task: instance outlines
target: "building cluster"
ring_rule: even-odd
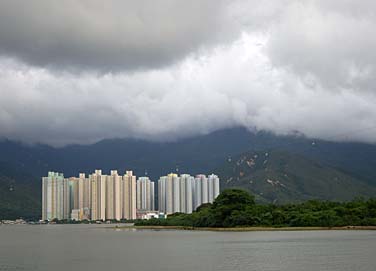
[[[138,218],[165,217],[164,215],[178,212],[191,213],[200,205],[206,203],[212,203],[219,193],[219,178],[215,175],[198,175],[194,177],[187,174],[171,174],[161,177],[158,182],[158,210],[155,210],[155,190],[154,183],[147,177],[141,177],[137,180],[132,171],[126,171],[124,175],[119,175],[117,170],[112,170],[109,175],[102,174],[102,170],[97,170],[88,176],[82,173],[77,177],[64,178],[63,173],[49,172],[47,177],[42,177],[42,219],[50,221],[54,219],[89,220],[130,220]]]
[[[169,214],[180,212],[181,213],[192,213],[196,208],[205,203],[213,203],[214,199],[219,195],[219,178],[215,175],[210,175],[207,177],[204,175],[198,175],[195,177],[185,174],[180,175],[180,177],[176,174],[171,174],[161,177],[158,181],[158,205],[159,211]]]
[[[42,220],[63,219],[69,219],[82,220],[86,219],[95,220],[107,220],[136,219],[136,176],[132,175],[132,171],[128,171],[122,176],[115,170],[111,171],[110,175],[103,175],[101,170],[97,170],[87,177],[83,174],[79,174],[79,177],[64,178],[62,173],[49,172],[48,176],[42,178]]]

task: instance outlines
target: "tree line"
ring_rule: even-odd
[[[279,205],[273,204],[256,204],[254,196],[243,190],[239,189],[226,189],[215,200],[213,204],[204,204],[191,214],[176,213],[168,216],[167,219],[160,219],[140,220],[135,223],[136,226],[176,226],[199,227],[247,227],[251,226],[270,227],[329,227],[352,226],[376,226],[376,199],[365,199],[361,198],[348,202],[336,202],[312,200],[303,203]]]

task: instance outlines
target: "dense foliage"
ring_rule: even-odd
[[[176,226],[203,227],[233,227],[256,226],[270,226],[279,227],[286,226],[305,227],[312,226],[323,227],[346,226],[376,226],[376,199],[357,199],[350,202],[337,202],[319,201],[313,200],[298,204],[276,205],[272,204],[266,205],[256,204],[253,196],[244,190],[236,189],[227,189],[220,194],[216,199],[213,204],[206,204],[199,207],[197,211],[191,214],[186,214],[178,213],[170,215],[165,219],[155,219],[139,221],[135,224],[139,226],[145,225]]]

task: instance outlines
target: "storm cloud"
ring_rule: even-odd
[[[236,126],[243,126],[253,130],[265,130],[280,134],[302,133],[310,137],[343,141],[376,142],[376,93],[375,88],[376,46],[376,4],[372,1],[290,1],[158,1],[152,5],[144,1],[107,1],[105,5],[100,1],[1,1],[0,7],[0,137],[31,143],[41,142],[57,146],[73,143],[86,144],[106,138],[141,138],[150,140],[169,141]]]
[[[28,0],[5,0],[0,2],[0,53],[14,57],[31,65],[53,68],[72,69],[76,72],[82,69],[100,70],[105,72],[166,66],[198,49],[204,49],[220,42],[227,42],[230,37],[237,34],[232,25],[226,2],[222,0],[177,1],[173,0],[152,1],[144,0],[113,0],[109,1],[95,0]]]

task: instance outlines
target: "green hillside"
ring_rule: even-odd
[[[32,176],[26,173],[16,169],[8,164],[0,162],[0,219],[13,219],[21,217],[26,218],[40,218],[41,200],[40,181]]]
[[[243,154],[235,158],[229,158],[227,162],[215,172],[219,174],[221,181],[221,189],[236,187],[245,189],[256,195],[256,199],[261,202],[268,202],[281,203],[303,201],[311,199],[334,200],[350,200],[357,196],[368,197],[376,196],[376,188],[340,170],[289,152],[280,151],[256,152],[252,151]]]

